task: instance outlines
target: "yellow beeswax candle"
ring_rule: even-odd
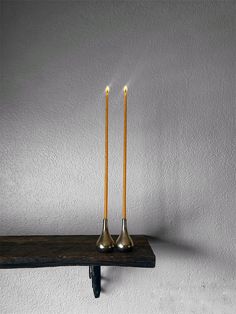
[[[109,86],[107,86],[105,92],[106,97],[105,114],[105,166],[104,185],[104,219],[107,219],[108,217],[108,119],[109,101]]]
[[[126,219],[126,174],[127,156],[127,95],[128,89],[126,85],[124,88],[124,130],[123,149],[123,190],[122,209],[122,218],[125,219]]]

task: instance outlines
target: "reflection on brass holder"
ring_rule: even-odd
[[[98,251],[106,253],[107,252],[111,252],[114,248],[115,244],[114,241],[111,236],[108,229],[108,219],[103,219],[103,228],[102,233],[97,241],[96,246]]]
[[[122,221],[122,227],[120,235],[116,241],[116,246],[118,250],[124,252],[131,251],[134,245],[132,238],[129,236],[127,228],[127,219],[123,218]]]

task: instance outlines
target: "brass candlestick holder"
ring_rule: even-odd
[[[96,246],[98,251],[106,253],[106,252],[110,252],[114,249],[115,243],[111,236],[109,232],[108,225],[108,219],[103,219],[103,226],[102,233],[97,241]]]
[[[116,241],[116,246],[119,251],[124,252],[130,251],[133,249],[134,245],[133,241],[128,232],[127,227],[127,220],[128,219],[124,218],[122,220],[122,227],[121,232],[117,240]]]

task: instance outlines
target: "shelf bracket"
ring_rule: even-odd
[[[101,288],[101,267],[99,266],[91,266],[90,264],[89,269],[89,277],[92,281],[92,286],[95,298],[98,298],[100,296]]]

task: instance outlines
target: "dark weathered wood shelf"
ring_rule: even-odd
[[[60,236],[54,235],[39,236],[35,235],[33,236],[0,236],[0,268],[4,269],[15,268],[49,267],[52,266],[67,266],[80,265],[89,266],[89,275],[92,279],[92,283],[95,297],[100,296],[101,284],[100,266],[114,266],[143,267],[148,268],[155,267],[155,256],[149,243],[146,237],[142,235],[132,235],[135,246],[131,252],[122,253],[115,250],[110,253],[99,253],[95,246],[98,235],[72,235]]]

